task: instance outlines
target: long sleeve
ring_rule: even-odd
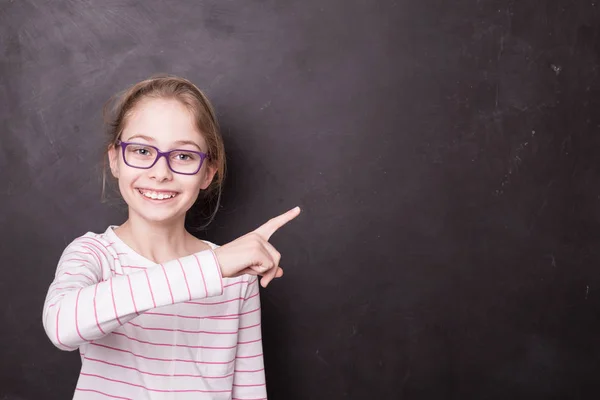
[[[254,279],[252,283],[248,285],[243,303],[241,312],[237,351],[235,364],[232,399],[237,400],[254,399],[258,400],[267,398],[262,342],[261,321],[261,309],[258,279]]]
[[[140,314],[150,309],[186,301],[221,295],[223,291],[222,277],[216,258],[211,250],[205,251],[157,265],[126,275],[113,275],[110,270],[115,261],[115,256],[106,247],[98,246],[91,237],[82,236],[71,243],[64,251],[59,261],[54,280],[48,290],[43,310],[43,325],[50,340],[60,349],[71,351],[88,342],[99,339]]]

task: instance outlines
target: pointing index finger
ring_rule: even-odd
[[[255,232],[261,235],[265,240],[269,240],[272,235],[280,228],[295,218],[300,214],[300,207],[296,207],[282,214],[271,219],[265,223],[255,230]]]

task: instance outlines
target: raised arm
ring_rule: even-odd
[[[216,258],[211,249],[151,267],[147,269],[127,275],[110,276],[107,272],[114,258],[106,249],[100,249],[92,244],[89,237],[82,236],[71,243],[64,251],[59,261],[54,280],[49,288],[43,310],[43,325],[50,340],[60,349],[70,351],[77,349],[82,344],[102,337],[142,313],[150,309],[186,301],[220,295],[223,293],[222,275]]]

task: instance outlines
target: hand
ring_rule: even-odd
[[[262,276],[261,285],[265,288],[270,281],[283,275],[283,271],[279,266],[281,255],[268,241],[273,234],[280,228],[295,218],[300,214],[300,208],[297,207],[271,219],[255,230],[231,242],[217,248],[214,252],[220,265],[223,277],[234,277],[246,274]]]

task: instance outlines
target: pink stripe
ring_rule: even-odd
[[[112,350],[131,354],[135,357],[155,361],[162,361],[170,363],[175,362],[179,362],[199,364],[216,365],[224,365],[232,363],[236,360],[234,359],[230,361],[221,362],[211,361],[213,362],[207,361],[200,361],[192,360],[176,359],[172,358],[166,359],[151,357],[144,356],[140,354],[133,353],[133,352],[128,350],[116,348],[94,342],[92,342],[89,344],[99,347],[106,348]]]
[[[88,263],[89,261],[85,259],[71,258],[69,259],[63,259],[62,258],[61,263],[72,261],[75,261]],[[90,254],[92,253],[87,253]]]
[[[81,288],[78,286],[74,285],[71,285],[67,286],[55,287],[51,290],[59,290],[72,289]],[[58,281],[57,283],[59,283]]]
[[[102,258],[99,254],[94,248],[89,246],[96,246],[92,243],[85,242],[85,246],[83,245],[81,246],[91,251],[92,252],[88,254],[92,254],[98,263],[97,267],[98,267],[99,271],[96,271],[96,275],[98,276],[98,280],[100,280],[100,276],[103,275],[104,266],[102,262]],[[101,251],[100,249],[100,253],[102,253],[105,257],[106,255]],[[90,264],[89,261],[88,264]]]
[[[120,320],[118,316],[114,294],[113,285],[113,279],[111,279],[109,280],[111,289],[111,294],[113,305],[114,310],[115,314],[115,317],[117,321],[121,326],[123,325]]]
[[[254,328],[261,325],[260,321],[259,323],[249,326],[245,327],[240,327],[238,328],[239,330],[248,329]]]
[[[138,316],[139,314],[136,304],[134,296],[132,287],[130,277],[131,276],[127,275],[128,283],[129,284],[130,292],[132,300],[134,307],[135,312]]]
[[[92,241],[91,243],[87,242],[84,243],[92,245],[99,250],[101,254],[108,258],[106,254],[105,255],[104,250],[105,248],[108,253],[114,260],[118,260],[118,257],[115,257],[113,253],[106,245],[96,238],[92,237],[85,237],[85,239],[88,239]],[[101,260],[99,260],[99,265],[101,269],[102,271],[103,269],[103,265]],[[110,264],[109,263],[109,268],[112,272],[113,270]],[[99,243],[98,244],[103,247],[100,247],[95,243]]]
[[[215,379],[219,379],[228,378],[234,375],[233,372],[227,375],[221,376],[205,376],[197,374],[196,375],[192,374],[166,374],[154,373],[140,370],[140,369],[115,363],[108,362],[103,360],[86,357],[84,359],[105,364],[117,367],[132,370],[144,374],[153,376],[174,377],[189,377],[194,378]]]
[[[255,297],[259,296],[260,292],[258,290],[257,292],[251,295],[244,299],[246,301],[247,301]]]
[[[103,395],[111,398],[125,400],[133,400],[135,399],[124,397],[116,396],[108,394],[107,393],[92,389],[76,388],[76,391],[89,392],[91,392]]]
[[[234,384],[231,386],[238,387],[254,387],[265,386],[265,383],[261,383],[263,384]]]
[[[92,374],[81,372],[80,375],[92,377],[112,382],[119,383],[127,385],[144,389],[148,391],[154,392],[167,393],[230,393],[232,390],[217,390],[181,389],[179,390],[175,389],[169,390],[149,388],[145,386],[139,384],[135,384],[130,382],[118,380],[101,376],[101,375]]]
[[[55,303],[50,304],[52,305],[47,306],[47,309],[49,309],[58,304],[60,299],[64,297],[65,295],[64,293],[60,295],[55,299],[53,300],[56,300]]]
[[[85,277],[92,285],[94,282],[94,280],[90,277],[84,274],[80,273],[75,273],[63,272],[62,274],[57,277],[58,278],[63,274],[71,276],[80,276]]]
[[[189,316],[177,314],[162,313],[147,311],[146,314],[162,316],[169,316],[182,318],[193,319],[237,319],[238,317],[260,311],[260,307],[253,310],[238,314],[230,314],[214,316]]]
[[[86,255],[94,255],[93,253],[89,251],[73,250],[72,251],[66,252],[62,255],[64,257],[68,255],[76,254],[81,255],[81,254]],[[83,247],[87,249],[88,249],[88,247],[82,246]],[[86,259],[85,262],[90,261]],[[84,243],[87,244],[87,242]]]
[[[136,324],[132,322],[128,322],[126,323],[141,329],[145,330],[156,331],[177,332],[195,334],[212,334],[217,335],[232,334],[236,334],[239,332],[235,331],[216,332],[214,331],[192,330],[173,329],[165,328],[146,327]],[[238,328],[241,329],[243,328]]]
[[[253,284],[255,284],[253,283],[259,279],[257,278],[251,281],[249,280],[241,280],[230,284],[224,285],[224,288],[230,287],[236,285],[246,283],[248,283],[249,286]]]
[[[191,301],[192,297],[190,289],[187,278],[184,267],[179,259],[177,259],[181,268],[184,278],[188,292],[189,296],[189,300]]]
[[[235,369],[234,372],[237,373],[253,373],[260,372],[264,371],[264,368],[260,368],[262,369],[252,370],[239,370]]]
[[[56,328],[56,334],[57,342],[62,345],[63,345],[61,341],[60,342],[59,333],[59,316],[61,308],[59,305],[58,310],[56,316],[56,324],[55,322]]]
[[[148,270],[144,270],[144,272],[146,276],[148,285],[151,295],[153,302],[154,308],[156,308],[156,303],[154,297],[153,291],[151,285],[147,271]]]
[[[89,237],[85,237],[96,242],[106,249],[110,251],[108,248],[109,247],[95,237],[91,237],[87,236]]]
[[[262,339],[260,337],[259,339],[254,340],[250,341],[240,342],[236,343],[239,345],[254,344],[253,343],[261,342]]]
[[[97,247],[89,247],[91,246],[95,246],[95,244],[93,243],[86,242],[84,241],[82,245],[83,248],[90,250],[90,252],[89,254],[93,255],[95,257],[99,264],[98,265],[101,269],[102,267],[102,263],[101,258],[97,251],[96,250]]]
[[[81,290],[81,288],[77,293],[76,299],[75,310],[75,320],[76,330],[80,338],[84,341],[86,341],[86,340],[81,334],[78,325],[78,302]]]
[[[131,337],[123,333],[114,331],[113,334],[124,337],[129,340],[144,344],[156,346],[169,347],[179,347],[197,349],[201,349],[224,350],[229,350],[237,347],[237,345],[229,346],[197,346],[181,344],[163,343],[159,343],[146,341]]]
[[[97,260],[98,258],[96,254],[89,251],[71,251],[69,252],[64,254],[63,257],[67,255],[75,254],[79,254],[90,255],[95,256]],[[86,265],[89,265],[89,260],[85,259],[68,259],[63,261],[82,261],[86,263]],[[98,274],[98,271],[94,270],[91,270],[96,278],[97,281],[101,280]]]
[[[206,282],[206,280],[204,276],[200,262],[195,253],[194,256],[197,262],[200,272],[202,276],[203,283],[205,291],[205,297],[208,297],[208,292]]]
[[[172,300],[172,304],[175,304],[174,299],[171,287],[170,282],[167,275],[165,268],[163,264],[160,264],[168,286],[170,295]]]
[[[78,250],[72,250],[68,251],[65,251],[61,256],[61,257],[65,257],[74,254],[91,254],[88,252],[86,252]]]
[[[223,288],[223,281],[222,272],[220,266],[220,265],[213,250],[211,249],[210,251],[212,255],[215,262],[216,269],[217,269],[220,280],[221,287]]]
[[[102,254],[107,258],[111,257],[115,261],[119,261],[119,258],[115,254],[114,250],[110,248],[96,238],[90,237],[86,237],[93,242],[87,242],[85,243],[95,247]],[[110,272],[115,272],[113,266],[114,268],[114,263],[109,263],[108,265]],[[103,270],[104,266],[101,261],[99,261],[101,270]],[[108,253],[108,256],[105,252],[105,249]],[[101,246],[99,248],[98,244]]]
[[[139,269],[145,269],[143,270],[147,269],[147,267],[141,266],[126,265],[122,265],[122,268],[126,268]]]
[[[55,287],[51,289],[48,293],[48,297],[52,297],[57,294],[55,293],[53,292],[67,290],[71,291],[73,289],[79,289],[82,287],[78,286],[64,286],[62,287]],[[61,293],[64,294],[66,293]]]
[[[238,285],[249,282],[247,281],[237,281],[235,282],[230,284],[224,285],[224,288],[232,287],[233,286]]]
[[[232,398],[232,400],[267,400],[267,398],[255,398],[247,399],[249,398],[244,399],[238,398]]]
[[[241,297],[236,297],[238,298],[233,298],[228,300],[217,302],[199,302],[193,301],[183,302],[186,304],[192,304],[208,306],[213,305],[218,305],[232,302],[237,301],[242,301],[245,299]]]
[[[93,299],[94,313],[97,326],[101,333],[104,335],[106,334],[102,329],[100,326],[97,313],[96,301],[97,291],[99,284],[96,284],[95,287],[94,297]]]
[[[254,355],[250,356],[236,356],[236,359],[243,359],[254,358],[263,356],[262,352],[261,354]]]
[[[58,343],[64,347],[70,349],[75,349],[74,347],[68,346],[61,342],[59,335],[59,315],[61,310],[61,306],[59,306],[56,317],[56,338]]]

